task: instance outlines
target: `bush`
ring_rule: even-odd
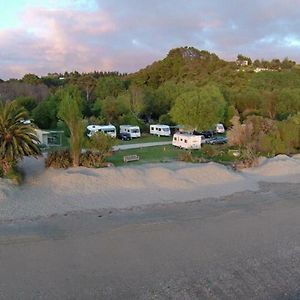
[[[191,151],[184,151],[179,154],[179,159],[180,161],[189,162],[195,162],[195,160],[193,156]]]
[[[92,167],[98,168],[102,166],[103,166],[104,161],[104,157],[98,153],[96,152],[91,151],[87,151],[87,152],[81,154],[80,159],[80,166],[81,166],[89,168],[94,168]]]
[[[71,166],[72,165],[72,161],[70,151],[68,150],[55,150],[57,151],[50,152],[49,151],[48,156],[45,160],[45,164],[46,168],[52,167],[55,168],[67,168]]]

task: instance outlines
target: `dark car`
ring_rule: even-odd
[[[203,131],[199,132],[197,131],[193,131],[193,134],[196,135],[200,135],[204,136],[205,139],[213,137],[214,133],[213,131]]]
[[[212,138],[207,141],[208,144],[223,144],[227,143],[227,138],[225,137],[214,137],[216,138]]]
[[[131,140],[131,136],[130,133],[124,132],[123,133],[119,133],[118,138],[124,141],[126,141]]]

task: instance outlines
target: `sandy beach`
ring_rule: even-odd
[[[93,169],[81,168],[62,170],[48,169],[44,168],[43,158],[35,159],[27,158],[19,164],[26,174],[25,183],[20,186],[16,186],[5,180],[0,180],[0,222],[28,218],[34,218],[70,212],[100,209],[121,209],[151,205],[194,201],[208,198],[223,197],[238,192],[255,191],[259,190],[259,182],[300,183],[300,156],[288,157],[283,154],[271,159],[261,158],[258,167],[235,172],[230,168],[214,163],[192,164],[177,162],[162,164],[153,164],[113,168]]]

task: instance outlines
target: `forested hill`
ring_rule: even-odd
[[[135,73],[129,75],[129,78],[138,85],[145,85],[153,88],[157,88],[166,81],[172,81],[175,83],[193,83],[200,86],[210,83],[215,83],[220,86],[229,87],[235,86],[237,87],[247,85],[247,82],[253,81],[253,85],[257,85],[262,78],[262,85],[267,84],[285,85],[285,81],[294,86],[299,84],[299,79],[300,71],[295,62],[286,58],[281,61],[275,58],[269,61],[257,59],[253,61],[249,58],[239,54],[236,61],[229,62],[219,58],[216,54],[203,50],[199,50],[192,47],[182,47],[180,48],[172,49],[164,59],[158,61]],[[271,72],[284,73],[282,74],[273,74],[269,76],[262,75],[258,73],[269,73]]]
[[[144,84],[151,87],[156,88],[164,82],[171,80],[177,83],[206,81],[204,80],[213,75],[217,77],[224,72],[228,72],[228,70],[236,70],[236,64],[232,62],[227,62],[221,59],[215,54],[204,50],[200,51],[192,47],[183,47],[181,48],[172,49],[167,56],[167,57],[160,61],[155,62],[149,66],[129,76],[132,80],[138,84]]]

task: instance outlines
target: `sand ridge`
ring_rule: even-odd
[[[228,167],[214,163],[193,164],[178,162],[159,164],[152,164],[102,169],[72,168],[66,170],[44,169],[43,157],[37,160],[30,158],[24,159],[20,165],[26,173],[25,183],[19,187],[4,180],[0,180],[0,221],[11,219],[30,218],[55,214],[60,214],[70,211],[110,208],[125,208],[162,203],[184,202],[198,200],[206,198],[226,196],[238,192],[259,190],[259,181],[274,182],[300,182],[300,156],[291,157],[280,155],[270,159],[261,159],[258,167],[237,172]]]

